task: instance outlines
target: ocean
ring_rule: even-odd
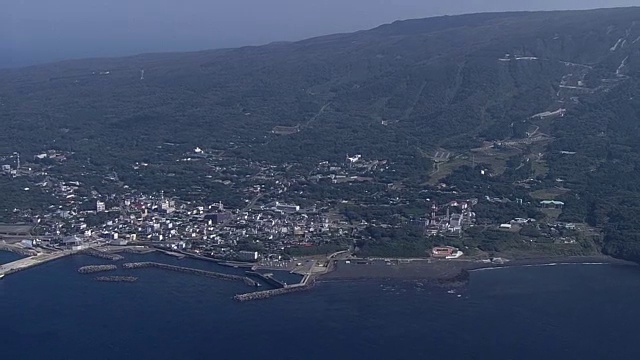
[[[360,359],[640,359],[640,348],[635,348],[640,318],[640,267],[612,265],[566,265],[519,267],[473,271],[468,286],[454,290],[430,287],[415,281],[346,281],[322,282],[309,291],[253,302],[239,303],[232,300],[233,295],[251,290],[244,284],[155,269],[123,270],[108,274],[128,274],[140,277],[136,283],[103,283],[92,280],[95,275],[82,275],[75,272],[79,266],[111,262],[84,256],[73,256],[11,275],[0,281],[0,353],[3,359]],[[147,255],[127,255],[127,261],[156,261],[206,269],[242,273],[239,269],[222,268],[216,264],[188,259],[179,260],[155,253]],[[15,260],[15,256],[0,252],[0,262]]]

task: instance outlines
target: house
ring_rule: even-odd
[[[62,240],[62,244],[66,249],[75,250],[80,250],[84,248],[84,241],[80,238],[76,236],[70,236],[68,237],[67,237]]]
[[[564,202],[552,200],[544,200],[540,202],[540,205],[544,208],[552,208],[559,209],[564,207]]]
[[[238,255],[238,259],[244,261],[254,261],[258,260],[259,256],[258,252],[254,251],[239,251],[237,255]]]
[[[450,246],[443,246],[441,247],[434,247],[432,250],[432,256],[438,258],[444,258],[448,256],[450,256],[455,253],[458,249]]]
[[[294,213],[299,211],[300,207],[297,205],[292,205],[284,204],[277,202],[276,201],[274,208],[276,210],[285,213]]]

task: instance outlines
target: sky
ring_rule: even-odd
[[[402,19],[492,11],[528,10],[579,9],[637,5],[639,0],[541,0],[529,1],[507,0],[113,0],[1,0],[0,13],[0,67],[13,67],[73,58],[115,56],[152,52],[183,51],[266,44],[275,41],[293,41],[321,35],[367,29]]]

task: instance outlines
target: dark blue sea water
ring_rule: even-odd
[[[78,266],[110,262],[77,255],[8,276],[0,282],[0,352],[2,359],[406,359],[640,359],[640,348],[636,345],[640,315],[640,268],[606,265],[567,265],[513,268],[473,272],[469,286],[452,295],[444,289],[427,288],[414,282],[337,282],[321,283],[310,291],[255,302],[237,303],[230,299],[234,294],[248,291],[247,285],[154,269],[144,269],[127,272],[140,277],[137,283],[102,283],[91,280],[95,275],[76,274]],[[171,262],[181,265],[219,270],[218,265],[192,260],[179,260],[157,254],[134,256],[129,259]]]
[[[12,252],[0,251],[0,264],[4,264],[10,262],[15,261],[23,257],[23,256],[13,253]]]

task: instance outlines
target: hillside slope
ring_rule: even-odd
[[[152,128],[150,146],[166,141],[212,145],[223,139],[243,140],[262,137],[277,125],[305,125],[328,103],[325,113],[297,137],[276,139],[274,149],[313,139],[317,151],[335,143],[342,144],[338,153],[393,150],[372,148],[369,135],[376,132],[383,144],[395,141],[396,136],[407,137],[411,146],[430,148],[452,136],[473,137],[483,130],[551,108],[563,75],[574,71],[566,62],[595,66],[593,82],[614,74],[623,59],[639,49],[640,26],[635,25],[640,8],[572,12],[484,14],[404,21],[361,32],[317,38],[295,43],[196,53],[147,55],[128,58],[73,61],[0,73],[3,125],[9,130],[0,135],[3,146],[19,139],[37,140],[41,145],[76,146],[73,142],[86,138],[110,138],[115,150]],[[539,60],[498,61],[507,54],[522,58],[536,56]],[[627,68],[634,68],[636,59],[631,55]],[[291,156],[306,157],[307,153],[285,152]],[[616,51],[610,51],[620,38],[624,40]],[[396,125],[382,128],[383,119]],[[140,80],[140,69],[145,69],[144,80]],[[31,129],[27,138],[21,129]],[[59,129],[71,129],[64,136]]]
[[[0,72],[0,154],[18,151],[28,157],[51,148],[69,151],[96,166],[126,174],[134,162],[166,160],[197,146],[226,151],[241,159],[308,164],[344,158],[345,154],[359,153],[368,158],[387,158],[397,172],[397,179],[410,184],[444,181],[456,169],[481,163],[508,178],[508,186],[534,176],[547,188],[560,181],[571,191],[563,196],[567,204],[565,221],[587,222],[605,231],[604,249],[610,253],[640,260],[640,225],[634,226],[640,212],[640,190],[632,179],[640,172],[638,111],[640,104],[640,8],[581,11],[481,14],[402,21],[365,31],[321,37],[293,43],[179,54],[151,54],[125,58],[80,60]],[[541,164],[527,173],[510,172],[508,162],[487,157],[487,140],[518,147],[509,160]],[[434,152],[444,149],[457,156],[456,160],[434,167]],[[271,131],[278,126],[292,134],[280,135]]]

